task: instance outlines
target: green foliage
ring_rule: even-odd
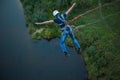
[[[46,28],[42,33],[42,37],[47,39],[51,39],[56,37],[60,37],[60,30],[55,28],[55,29]]]
[[[35,31],[34,25],[32,24],[28,24],[29,27],[28,28],[29,34],[33,34]]]
[[[113,38],[115,38],[116,34],[115,34],[111,31],[107,29],[109,28],[104,28],[101,26],[105,26],[99,23],[97,23],[97,25],[100,24],[99,26],[95,27],[93,26],[95,25],[93,25],[83,28],[83,33],[81,35],[81,39],[82,37],[81,42],[82,48],[84,48],[84,52],[83,55],[85,58],[86,63],[87,63],[86,65],[88,70],[89,76],[90,79],[95,80],[115,80],[113,79],[119,80],[119,76],[115,73],[118,73],[120,71],[118,66],[114,66],[116,65],[120,65],[120,64],[117,64],[119,59],[115,56],[119,56],[119,51],[112,42]],[[112,67],[113,66],[115,67]],[[117,75],[114,75],[115,74]]]
[[[37,32],[38,33],[32,34],[32,39],[37,39],[37,40],[41,39],[41,34]]]
[[[120,4],[118,1],[117,3],[115,3],[106,7],[102,8],[101,13],[102,11],[102,19],[101,17],[99,9],[86,15],[79,20],[74,23],[74,25],[79,26],[81,27],[76,30],[73,30],[78,41],[81,45],[83,52],[82,54],[84,58],[88,72],[88,78],[91,80],[118,80],[120,79],[119,75],[120,69],[120,49],[119,51],[120,45],[120,35],[119,37],[120,31],[119,23],[120,21],[120,14],[118,13],[120,10],[119,6]],[[33,24],[36,22],[40,22],[45,21],[51,19],[53,19],[52,12],[55,9],[57,9],[64,12],[75,2],[77,3],[77,5],[67,18],[70,19],[71,19],[77,15],[97,6],[98,6],[98,2],[101,1],[102,4],[107,3],[112,1],[114,0],[21,0],[24,10],[25,18],[28,25],[28,30],[30,34],[31,34],[33,39],[39,39],[43,38],[50,39],[57,37],[60,37],[61,33],[60,29],[55,24],[45,25],[37,25]],[[74,46],[74,45],[70,37],[68,37],[66,43],[70,46]],[[40,33],[39,33],[35,31],[44,27],[45,29]],[[89,25],[88,24],[88,23],[94,23]],[[113,15],[109,17],[108,15]],[[105,17],[108,16],[107,18]]]

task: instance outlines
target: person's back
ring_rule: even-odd
[[[63,14],[58,13],[55,17],[54,22],[58,24],[60,27],[61,28],[62,28],[69,23],[67,21],[66,18],[67,17],[66,13],[61,13]]]

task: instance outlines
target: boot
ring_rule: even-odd
[[[82,49],[80,48],[78,48],[77,51],[78,54],[81,54],[82,53]]]
[[[63,52],[65,53],[65,57],[69,57],[71,55],[67,52]]]

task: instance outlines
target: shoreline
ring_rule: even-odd
[[[84,16],[81,20],[77,21],[76,22],[74,25],[78,25],[76,26],[74,26],[76,31],[74,31],[74,35],[75,35],[78,41],[83,49],[82,57],[83,57],[87,71],[88,71],[88,79],[92,80],[105,79],[115,79],[115,78],[111,76],[116,73],[115,72],[117,73],[117,70],[116,71],[112,70],[111,69],[110,65],[111,65],[117,69],[118,69],[119,68],[115,66],[117,62],[119,59],[117,56],[116,58],[114,53],[119,54],[119,50],[114,46],[116,46],[114,42],[115,42],[114,40],[118,41],[119,40],[119,36],[116,29],[116,32],[113,30],[114,24],[116,24],[116,28],[119,26],[119,18],[118,20],[119,14],[113,16],[114,15],[111,14],[116,12],[114,11],[118,11],[119,12],[118,6],[119,6],[119,3],[115,3],[118,4],[118,5],[113,5],[111,9],[109,8],[104,8],[103,10],[104,15],[108,15],[108,14],[113,15],[106,18],[103,20],[98,18],[101,18],[98,12],[100,11],[98,10],[94,11],[96,12],[91,13],[88,15]],[[40,15],[44,13],[45,12],[39,11],[37,9],[39,8],[36,8],[36,11],[36,12],[32,12],[31,8],[32,9],[34,10],[32,7],[26,11],[25,8],[27,8],[23,5],[24,12],[27,19],[26,20],[28,23],[29,21],[28,26],[29,30],[28,30],[33,39],[37,40],[42,39],[51,40],[55,38],[60,38],[61,34],[61,32],[56,25],[50,25],[51,27],[44,25],[45,29],[41,30],[37,30],[36,32],[36,28],[39,29],[39,28],[41,29],[41,26],[37,26],[33,24],[32,25],[32,20],[31,15],[26,13],[28,12],[30,13],[30,11],[31,10],[32,13],[36,14],[34,18],[32,19],[36,18],[35,19],[40,21],[39,17],[40,18],[42,19],[42,18],[38,16]],[[69,36],[66,41],[66,44],[69,46],[74,46]],[[104,21],[105,19],[109,23],[107,28],[105,24],[104,25]],[[47,17],[48,19],[51,18],[51,15],[48,15]],[[38,14],[37,11],[40,13],[41,14]],[[47,20],[45,19],[43,18],[43,20]],[[32,35],[34,32],[34,36]],[[41,15],[44,16],[46,15]],[[119,28],[118,31],[119,33]],[[110,60],[113,59],[112,61]],[[30,20],[31,22],[29,22]],[[76,27],[78,26],[78,28]],[[118,76],[117,78],[119,78]],[[82,27],[79,27],[80,26]],[[113,63],[115,64],[112,64]],[[112,77],[109,77],[110,76]]]

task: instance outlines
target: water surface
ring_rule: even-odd
[[[87,74],[86,70],[82,57],[77,54],[74,48],[70,48],[70,46],[68,49],[71,54],[72,55],[68,58],[65,58],[64,54],[61,52],[59,44],[59,39],[57,38],[50,41],[45,40],[43,39],[39,41],[33,41],[28,33],[25,23],[25,21],[22,7],[19,1],[20,0],[1,0],[0,3],[0,80],[86,80]]]

